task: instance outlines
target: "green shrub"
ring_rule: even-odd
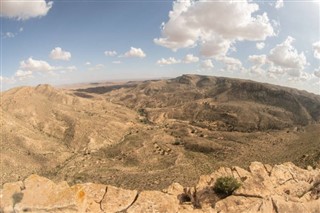
[[[138,110],[138,114],[141,116],[146,116],[147,114],[144,108],[139,108]]]
[[[177,145],[175,146],[179,145],[182,145],[184,143],[182,142],[177,140],[173,142],[172,145]]]
[[[228,196],[232,194],[233,192],[234,191],[240,187],[242,185],[233,177],[221,177],[217,179],[214,185],[213,190],[218,194],[224,196]]]
[[[147,118],[144,118],[140,119],[140,122],[144,124],[149,124],[150,123],[148,119]]]

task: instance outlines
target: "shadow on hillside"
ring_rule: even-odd
[[[102,94],[110,92],[114,90],[120,89],[123,88],[130,88],[136,86],[136,84],[125,84],[121,85],[117,85],[107,86],[94,87],[82,89],[78,89],[75,91],[80,92],[93,93],[98,94]]]
[[[73,94],[79,97],[84,98],[90,98],[90,99],[94,97],[94,96],[84,93],[80,92],[74,92]]]

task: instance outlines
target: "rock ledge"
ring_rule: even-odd
[[[123,189],[107,185],[88,183],[75,185],[70,187],[66,182],[55,183],[48,179],[37,175],[32,175],[23,181],[4,184],[0,192],[0,212],[122,212],[141,212],[145,213],[152,212],[186,212],[204,212],[221,213],[225,212],[232,213],[246,212],[273,213],[289,212],[320,213],[320,169],[315,169],[309,168],[306,170],[300,168],[291,163],[286,163],[279,165],[272,166],[253,161],[250,166],[248,171],[238,167],[227,168],[223,167],[209,175],[201,176],[196,187],[184,187],[177,183],[174,183],[166,189],[162,191],[140,191]],[[215,194],[212,189],[216,179],[223,176],[233,176],[241,182],[242,186],[231,195],[223,199]]]

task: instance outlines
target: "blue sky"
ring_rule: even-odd
[[[1,82],[3,90],[17,86],[47,83],[56,85],[95,81],[168,77],[173,77],[187,73],[244,78],[303,89],[315,93],[320,93],[320,1],[314,1],[232,1],[158,1],[56,1],[34,0],[22,1],[1,0]]]

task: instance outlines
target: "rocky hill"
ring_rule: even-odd
[[[183,185],[194,185],[199,177],[223,166],[237,166],[248,167],[252,161],[258,161],[272,165],[290,161],[304,168],[308,166],[320,168],[320,144],[319,129],[320,96],[293,89],[244,80],[194,75],[185,75],[173,79],[148,81],[122,82],[83,85],[79,88],[55,88],[49,85],[40,85],[36,87],[19,87],[1,93],[0,120],[1,124],[0,177],[1,184],[23,180],[35,173],[57,182],[66,181],[71,185],[92,182],[124,188],[139,190],[159,190],[167,187],[173,182],[178,182]]]
[[[184,75],[174,79],[154,81],[147,81],[140,83],[134,83],[123,85],[122,89],[118,86],[81,89],[80,91],[91,93],[105,93],[107,97],[114,102],[136,109],[143,108],[148,108],[147,112],[151,121],[156,122],[162,122],[161,117],[171,118],[188,121],[194,124],[206,127],[212,130],[228,130],[249,132],[258,130],[281,129],[298,125],[305,125],[320,121],[320,97],[304,91],[246,80],[207,76],[193,75]]]
[[[92,100],[78,97],[65,90],[60,90],[48,85],[40,85],[36,87],[23,87],[17,88],[7,91],[2,94],[1,111],[1,163],[2,172],[1,173],[1,182],[6,181],[10,181],[18,179],[33,172],[38,172],[41,170],[52,170],[74,156],[74,153],[83,153],[109,146],[111,144],[117,143],[129,130],[136,120],[134,114],[128,109],[100,99]],[[28,168],[24,165],[28,164]]]
[[[146,191],[130,190],[107,185],[90,183],[78,184],[70,187],[66,182],[55,183],[48,179],[33,174],[23,181],[5,184],[0,191],[0,212],[109,212],[147,213],[157,212],[161,213],[170,212],[209,212],[213,213],[218,212],[239,213],[243,212],[262,213],[294,213],[298,212],[311,213],[318,213],[320,209],[320,170],[309,168],[305,170],[298,167],[291,163],[286,163],[273,166],[256,162],[252,162],[248,171],[238,167],[227,168],[223,167],[209,175],[202,176],[195,187],[183,187],[178,183],[174,183],[164,190],[160,191]],[[234,191],[231,196],[222,196],[216,193],[213,189],[214,184],[219,177],[235,177],[241,184],[240,188]]]

